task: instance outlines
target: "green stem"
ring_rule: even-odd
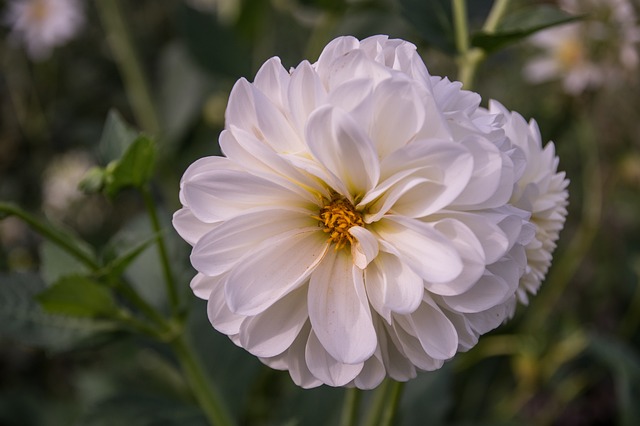
[[[402,393],[404,387],[404,383],[395,381],[391,384],[391,388],[388,393],[386,403],[378,426],[391,426],[394,422],[397,412]]]
[[[207,378],[207,374],[198,360],[191,347],[188,343],[184,335],[179,335],[171,344],[192,391],[197,401],[207,417],[211,425],[222,426],[230,426],[235,424],[235,423],[222,400],[218,391]]]
[[[152,306],[143,298],[140,295],[123,277],[115,284],[114,288],[134,306],[148,318],[153,321],[165,331],[169,330],[169,326],[165,318]]]
[[[75,237],[50,226],[32,216],[13,204],[7,203],[0,203],[0,213],[18,217],[26,223],[38,233],[52,242],[61,248],[93,271],[97,271],[101,266],[97,262],[91,255],[81,248],[82,246]]]
[[[458,60],[459,72],[458,78],[464,85],[466,89],[472,89],[477,69],[481,62],[485,59],[487,55],[485,51],[479,48],[471,48],[468,30],[467,8],[465,0],[453,0],[452,6],[454,19],[454,24],[456,45],[459,56]],[[507,9],[510,0],[496,0],[493,4],[489,14],[482,29],[484,33],[491,34],[495,32]]]
[[[346,389],[343,408],[341,415],[340,422],[340,426],[354,426],[357,424],[358,416],[358,408],[359,402],[361,398],[361,393],[359,389],[354,387]]]
[[[386,378],[378,387],[373,395],[373,399],[370,404],[367,417],[364,424],[367,426],[376,426],[380,420],[383,411],[387,400],[388,392],[391,380]]]
[[[113,52],[114,58],[124,81],[126,92],[139,125],[148,133],[157,137],[160,133],[160,122],[143,69],[133,44],[132,39],[124,18],[119,0],[96,0],[96,7],[106,32],[108,41]]]
[[[168,254],[159,219],[156,211],[156,207],[151,193],[148,187],[144,185],[141,189],[142,194],[151,222],[153,230],[157,236],[157,242],[158,252],[160,259],[165,280],[169,302],[173,313],[177,313],[179,306],[179,301],[176,284],[174,278],[171,268]]]

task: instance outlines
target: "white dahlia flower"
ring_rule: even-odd
[[[529,129],[511,136],[503,127],[510,114],[480,108],[478,94],[460,90],[461,84],[431,76],[411,43],[378,35],[361,41],[349,36],[331,41],[314,64],[305,61],[287,72],[276,57],[264,63],[253,83],[241,78],[231,92],[220,144],[226,157],[204,157],[190,166],[181,180],[180,199],[184,207],[174,214],[173,224],[181,236],[193,246],[191,261],[198,273],[190,284],[196,296],[207,300],[211,325],[271,367],[288,371],[296,384],[308,388],[324,384],[375,388],[386,376],[403,382],[415,376],[417,370],[435,370],[457,353],[474,347],[480,335],[496,327],[513,313],[520,278],[530,270],[527,264],[528,247],[536,237],[536,225],[530,221],[532,210],[509,203],[527,170],[527,152],[510,139],[529,137]]]
[[[28,55],[35,60],[43,60],[49,57],[53,48],[64,44],[74,37],[84,22],[84,14],[80,3],[76,0],[10,0],[5,20],[12,28],[11,36],[17,41],[25,45]]]

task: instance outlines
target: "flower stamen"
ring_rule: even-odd
[[[354,244],[355,238],[349,233],[349,229],[354,226],[364,226],[364,222],[362,216],[348,200],[337,194],[333,194],[331,200],[320,209],[318,216],[312,216],[319,221],[319,225],[324,227],[323,231],[328,234],[330,243],[335,243],[335,250],[340,250],[348,244]]]

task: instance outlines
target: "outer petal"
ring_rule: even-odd
[[[172,221],[173,226],[181,237],[192,246],[194,246],[202,236],[214,229],[219,223],[208,223],[200,221],[196,218],[188,207],[184,207],[174,213]]]
[[[362,196],[376,185],[380,175],[379,162],[376,153],[370,140],[354,121],[343,111],[325,105],[315,111],[310,118],[306,130],[306,138],[311,152],[327,169],[344,183],[352,196]]]
[[[318,75],[308,61],[303,61],[297,68],[292,71],[288,94],[287,93],[290,110],[295,127],[302,138],[308,120],[313,111],[326,102],[327,94]]]
[[[363,362],[348,364],[339,361],[332,357],[312,330],[308,338],[305,354],[307,365],[311,373],[325,384],[332,386],[343,386],[350,382],[362,371],[364,364]]]
[[[416,220],[408,219],[397,216],[387,216],[375,224],[374,229],[382,239],[393,246],[399,253],[404,261],[422,278],[433,283],[449,282],[459,276],[463,268],[463,264],[459,254],[448,239],[430,225]]]
[[[287,95],[290,77],[289,73],[285,70],[281,63],[280,58],[276,57],[272,57],[264,63],[258,71],[254,80],[254,86],[260,90],[267,98],[281,110],[285,111],[289,110],[287,99]]]
[[[285,295],[301,285],[322,260],[328,249],[327,240],[323,233],[317,230],[301,229],[278,235],[266,240],[245,256],[231,271],[225,287],[226,299],[232,311],[244,315],[255,315],[265,310]]]
[[[291,292],[262,313],[244,321],[240,329],[240,342],[247,351],[259,357],[270,357],[280,354],[290,347],[307,320],[306,286]]]
[[[210,282],[208,284],[211,289],[207,306],[208,317],[214,328],[220,332],[230,336],[238,334],[241,324],[245,320],[245,316],[236,314],[231,311],[226,303],[224,291],[224,285],[228,276],[224,275],[220,277],[207,277],[204,279]],[[203,282],[201,286],[205,284]]]
[[[200,239],[194,248],[191,257],[191,263],[197,270],[211,276],[216,276],[228,270],[244,257],[246,253],[250,252],[265,240],[292,230],[307,229],[313,229],[317,223],[307,212],[303,211],[273,209],[253,212],[238,216],[224,222]]]
[[[342,363],[355,364],[363,362],[373,354],[377,344],[376,334],[373,325],[363,281],[362,271],[353,264],[351,257],[346,251],[329,250],[324,260],[313,273],[310,279],[308,299],[310,321],[314,331],[323,346],[332,357]]]

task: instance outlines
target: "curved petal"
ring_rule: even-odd
[[[372,306],[387,322],[391,323],[391,313],[408,314],[416,310],[422,301],[424,290],[423,280],[396,256],[388,253],[382,252],[369,266],[365,271],[365,285],[369,300]]]
[[[201,273],[197,273],[192,279],[190,283],[190,286],[195,296],[201,299],[205,300],[209,299],[214,287],[219,284],[220,280],[224,277],[211,277]]]
[[[401,326],[400,325],[400,321],[394,319],[393,326],[393,330],[390,335],[396,347],[400,349],[405,357],[409,359],[413,365],[422,370],[427,371],[433,371],[439,369],[443,365],[444,360],[434,358],[425,351],[419,339],[412,334],[406,327],[412,328],[405,322],[405,326]],[[404,317],[398,316],[393,318],[401,319]]]
[[[463,294],[451,296],[446,296],[442,298],[443,302],[455,311],[465,313],[475,313],[487,310],[503,302],[514,293],[515,288],[511,286],[502,277],[489,273],[485,273],[478,281],[478,282]]]
[[[183,207],[183,208],[175,212],[172,219],[172,225],[179,235],[188,243],[193,246],[197,243],[199,239],[207,233],[213,230],[221,222],[213,223],[209,223],[203,222],[196,218],[188,207]]]
[[[360,373],[364,366],[364,362],[360,362],[348,364],[339,361],[332,357],[322,344],[312,329],[306,346],[305,357],[309,371],[322,382],[331,386],[343,386],[350,382]]]
[[[281,64],[280,58],[276,57],[272,57],[263,64],[256,74],[253,85],[258,89],[272,102],[283,111],[290,110],[287,101],[287,95],[289,88],[290,75]]]
[[[293,343],[282,357],[283,361],[279,364],[285,364],[289,371],[291,377],[295,384],[303,388],[307,389],[316,387],[322,384],[320,380],[312,374],[307,365],[305,357],[306,346],[311,330],[309,322],[307,321]]]
[[[242,315],[255,315],[262,312],[284,296],[302,284],[322,260],[328,249],[327,240],[323,233],[316,228],[315,230],[303,229],[281,234],[265,240],[247,255],[231,271],[225,287],[226,298],[232,311]]]
[[[358,375],[354,379],[353,383],[358,389],[369,390],[376,388],[384,379],[386,375],[385,367],[379,350],[378,349],[374,355],[364,362],[364,366]]]
[[[212,231],[202,237],[195,246],[191,255],[191,262],[195,269],[208,275],[215,276],[227,271],[248,253],[254,249],[265,240],[293,230],[308,229],[313,230],[317,223],[308,212],[303,211],[272,209],[253,212],[232,218],[222,223]]]
[[[299,134],[303,137],[305,127],[310,115],[320,106],[326,102],[327,94],[318,75],[308,61],[302,61],[292,72],[287,96],[294,125]]]
[[[433,301],[425,297],[424,301],[415,312],[404,317],[395,317],[403,326],[406,330],[411,330],[411,334],[419,340],[422,347],[427,354],[435,359],[442,360],[446,360],[451,358],[455,355],[458,345],[458,338],[456,329],[451,322],[436,305]]]
[[[316,110],[310,117],[306,130],[306,139],[313,156],[345,184],[351,195],[355,198],[363,196],[377,184],[380,174],[378,158],[370,139],[346,112],[329,106],[325,106]]]
[[[242,171],[223,169],[212,169],[194,176],[183,184],[183,194],[195,217],[204,222],[214,222],[245,213],[250,209],[259,208],[269,208],[273,206],[286,207],[295,207],[308,206],[309,202],[287,189],[270,181]]]
[[[242,323],[239,334],[242,347],[254,355],[261,357],[270,357],[280,354],[289,348],[292,344],[307,320],[306,287],[301,287],[288,294],[262,313],[253,317],[248,318]]]
[[[324,347],[330,355],[341,363],[354,364],[362,362],[372,356],[377,344],[376,334],[373,325],[363,281],[362,271],[353,265],[350,254],[343,250],[329,250],[325,258],[312,274],[310,278],[308,299],[309,315],[313,330]]]
[[[463,265],[460,256],[451,242],[431,225],[419,221],[398,216],[387,216],[375,223],[373,228],[380,238],[388,243],[397,250],[404,262],[417,274],[425,280],[434,283],[449,282],[462,273]]]
[[[215,329],[222,333],[230,336],[238,334],[240,327],[246,316],[236,314],[232,312],[226,302],[225,293],[224,289],[227,275],[212,278],[208,277],[211,287],[211,291],[207,305],[207,311],[209,320]]]
[[[355,237],[357,241],[352,245],[351,250],[354,264],[361,269],[365,269],[370,262],[378,255],[379,247],[377,239],[371,232],[364,228],[359,226],[354,226],[349,229],[349,233]]]

